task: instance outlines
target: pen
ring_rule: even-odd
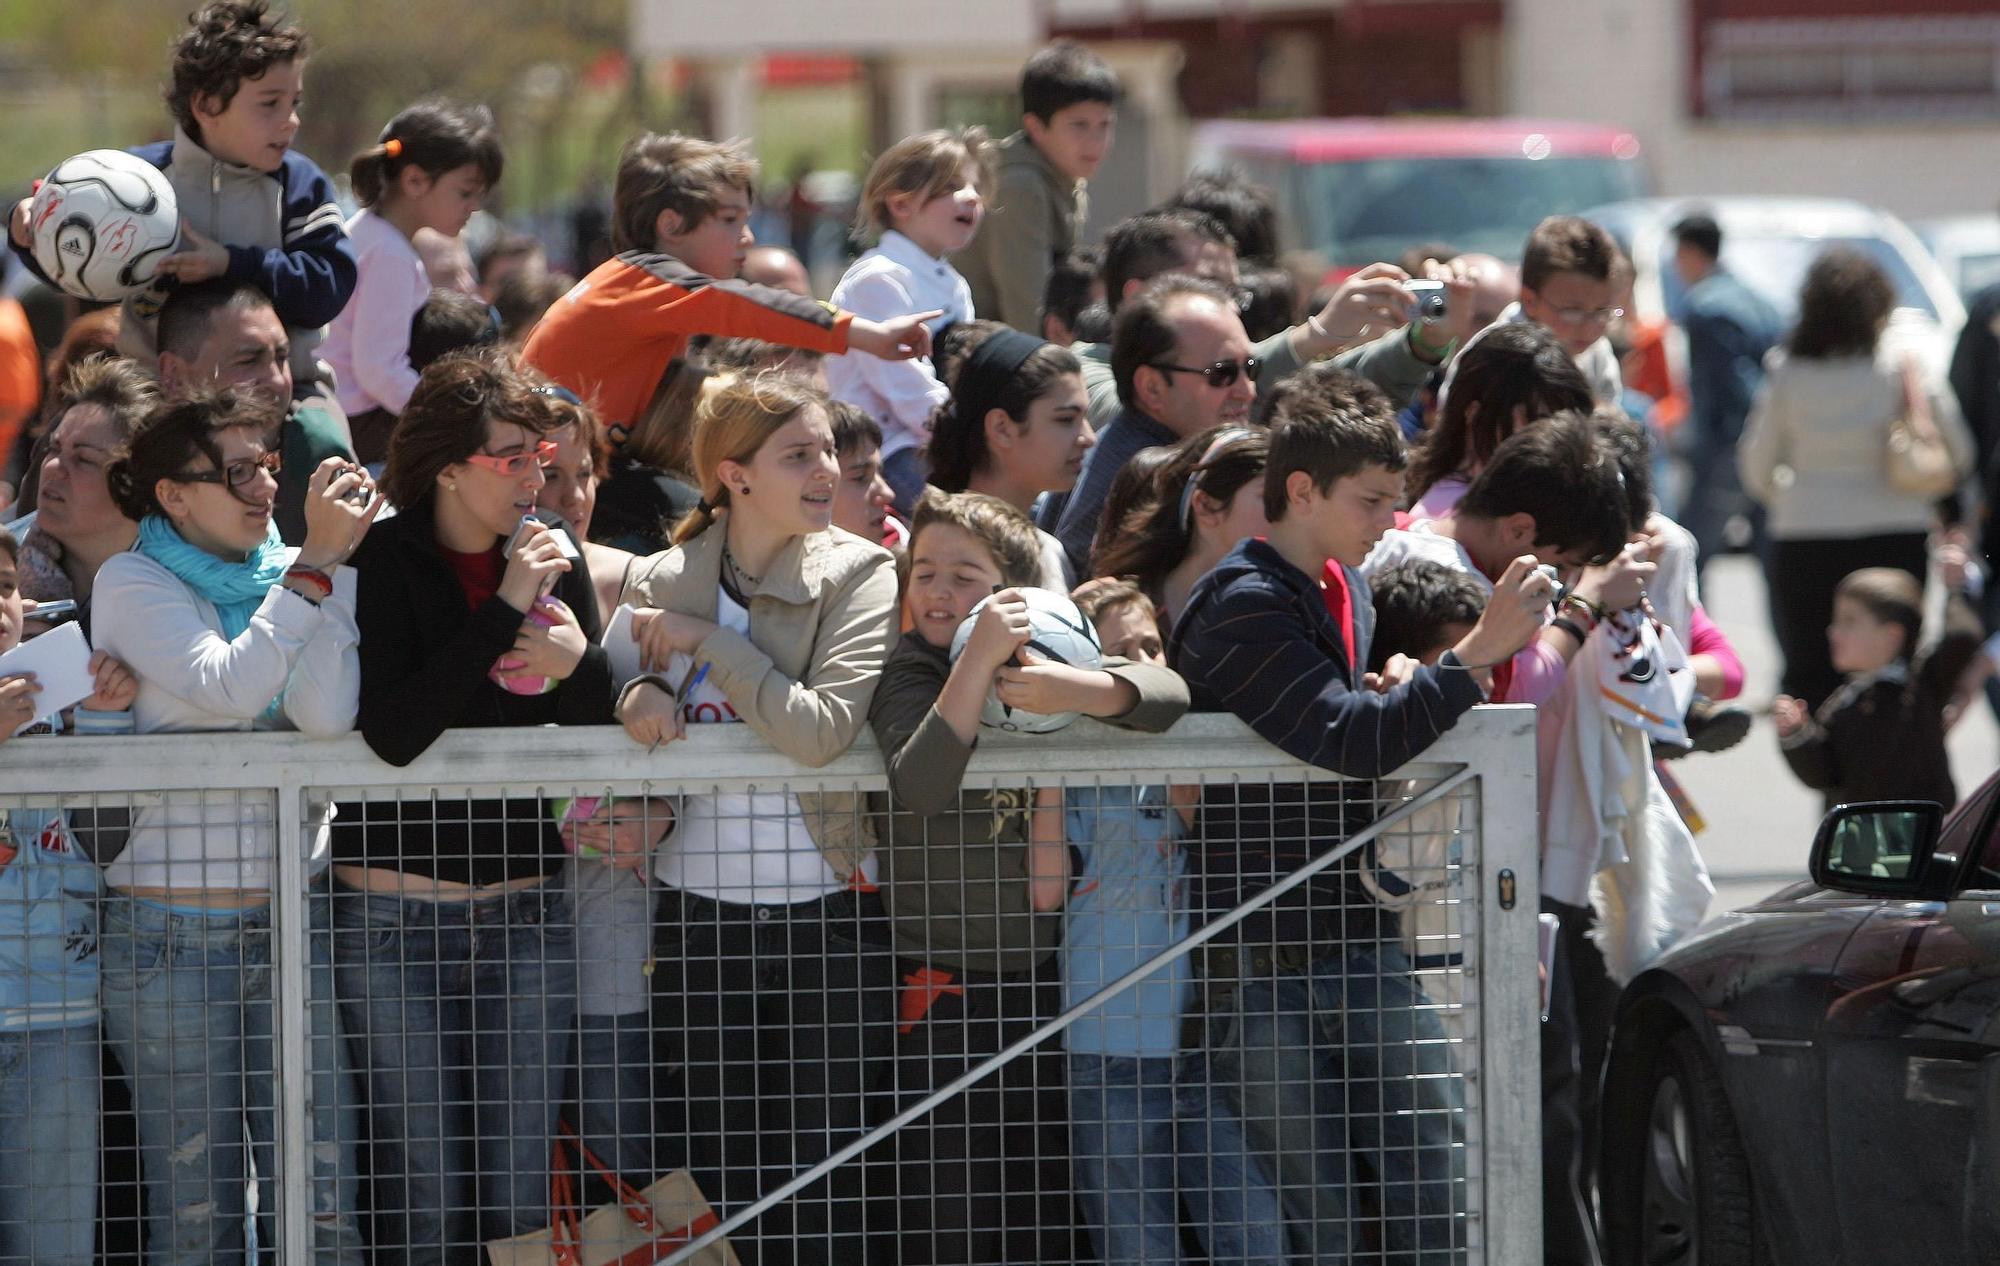
[[[697,665],[693,665],[683,680],[677,692],[678,699],[683,702],[687,700],[690,691],[699,685],[705,679],[710,667],[710,662],[704,661]]]
[[[681,706],[687,699],[690,691],[697,686],[705,679],[710,666],[709,662],[704,661],[697,665],[692,666],[676,692],[675,706]],[[648,748],[649,755],[659,746],[659,740],[655,740]]]

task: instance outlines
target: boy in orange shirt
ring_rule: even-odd
[[[738,281],[736,275],[755,240],[749,226],[750,198],[759,167],[740,142],[719,143],[677,134],[644,133],[629,142],[620,159],[614,188],[613,241],[617,254],[595,269],[549,310],[523,349],[522,360],[594,403],[617,444],[653,403],[670,362],[684,353],[691,336],[746,337],[832,354],[858,350],[891,360],[929,355],[930,335],[925,323],[942,314],[931,310],[877,323],[787,291]]]

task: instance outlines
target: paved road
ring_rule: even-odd
[[[1674,767],[1709,826],[1697,840],[1717,885],[1710,914],[1739,907],[1803,876],[1813,831],[1821,813],[1820,797],[1798,783],[1782,759],[1769,715],[1769,701],[1776,692],[1780,662],[1770,633],[1761,568],[1745,556],[1727,556],[1712,563],[1707,576],[1708,611],[1733,641],[1746,666],[1745,702],[1757,713],[1756,726],[1740,746],[1723,755],[1691,756]],[[1989,709],[1973,707],[1950,737],[1951,763],[1961,792],[1969,790],[2000,765],[2000,732]]]

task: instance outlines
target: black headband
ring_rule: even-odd
[[[1043,339],[1009,328],[987,337],[969,356],[959,374],[954,393],[956,411],[963,425],[979,427],[988,411],[995,406],[1000,393],[1029,357],[1048,344]]]

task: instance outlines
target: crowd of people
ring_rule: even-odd
[[[1525,241],[1519,266],[1445,251],[1369,267],[1311,294],[1282,267],[1269,195],[1221,172],[1083,242],[1086,187],[1112,145],[1119,83],[1095,55],[1064,42],[1026,63],[1019,134],[933,130],[886,148],[862,186],[867,249],[822,303],[794,257],[756,245],[748,227],[758,168],[744,143],[646,132],[624,146],[610,219],[616,253],[578,281],[549,274],[532,242],[505,239],[468,271],[455,241],[506,165],[485,109],[430,99],[398,112],[349,168],[357,212],[343,219],[328,176],[293,148],[308,37],[257,0],[217,0],[195,14],[172,54],[173,140],[140,150],[181,190],[188,228],[155,287],[75,322],[56,352],[12,531],[0,534],[0,651],[75,615],[91,638],[94,694],[50,716],[30,675],[0,680],[8,733],[354,732],[396,766],[462,727],[621,725],[634,746],[606,779],[668,775],[692,727],[734,722],[801,767],[821,767],[871,731],[888,791],[755,789],[651,798],[538,794],[308,805],[311,1185],[316,1260],[462,1262],[561,1221],[550,1170],[567,1137],[635,1188],[685,1169],[721,1215],[733,1213],[1354,835],[1399,799],[1393,783],[990,785],[967,775],[989,709],[1095,717],[1106,745],[1202,711],[1230,714],[1297,762],[1360,780],[1385,780],[1485,701],[1536,707],[1545,909],[1560,921],[1540,1050],[1485,1054],[1542,1063],[1547,1261],[1596,1262],[1590,1191],[1593,1098],[1615,983],[1703,914],[1678,907],[1637,928],[1591,897],[1647,856],[1699,872],[1661,760],[1741,740],[1743,667],[1699,596],[1737,489],[1761,504],[1787,673],[1777,721],[1792,767],[1831,796],[1954,796],[1941,756],[1945,718],[1977,639],[1957,622],[1927,651],[1920,612],[1941,487],[1913,488],[1891,471],[1890,430],[1964,476],[1973,447],[1950,395],[1882,347],[1889,291],[1865,257],[1832,250],[1814,266],[1789,332],[1720,267],[1720,229],[1696,215],[1675,229],[1689,291],[1696,476],[1687,529],[1663,513],[1656,433],[1630,416],[1613,341],[1630,266],[1601,227],[1554,215]],[[1468,1193],[1457,1009],[1412,895],[1447,867],[1359,850],[1155,974],[731,1236],[743,1262],[1463,1261]],[[101,809],[12,810],[0,864],[0,1260],[64,1266],[100,1257],[100,1051],[131,1098],[148,1263],[244,1262],[272,1245],[273,869],[279,814],[253,797],[172,793],[113,823]],[[1072,667],[1032,645],[1052,594],[1093,626],[1102,666]],[[1961,542],[1941,550],[1955,589],[1974,573]],[[1419,314],[1411,280],[1441,284],[1443,311]]]

